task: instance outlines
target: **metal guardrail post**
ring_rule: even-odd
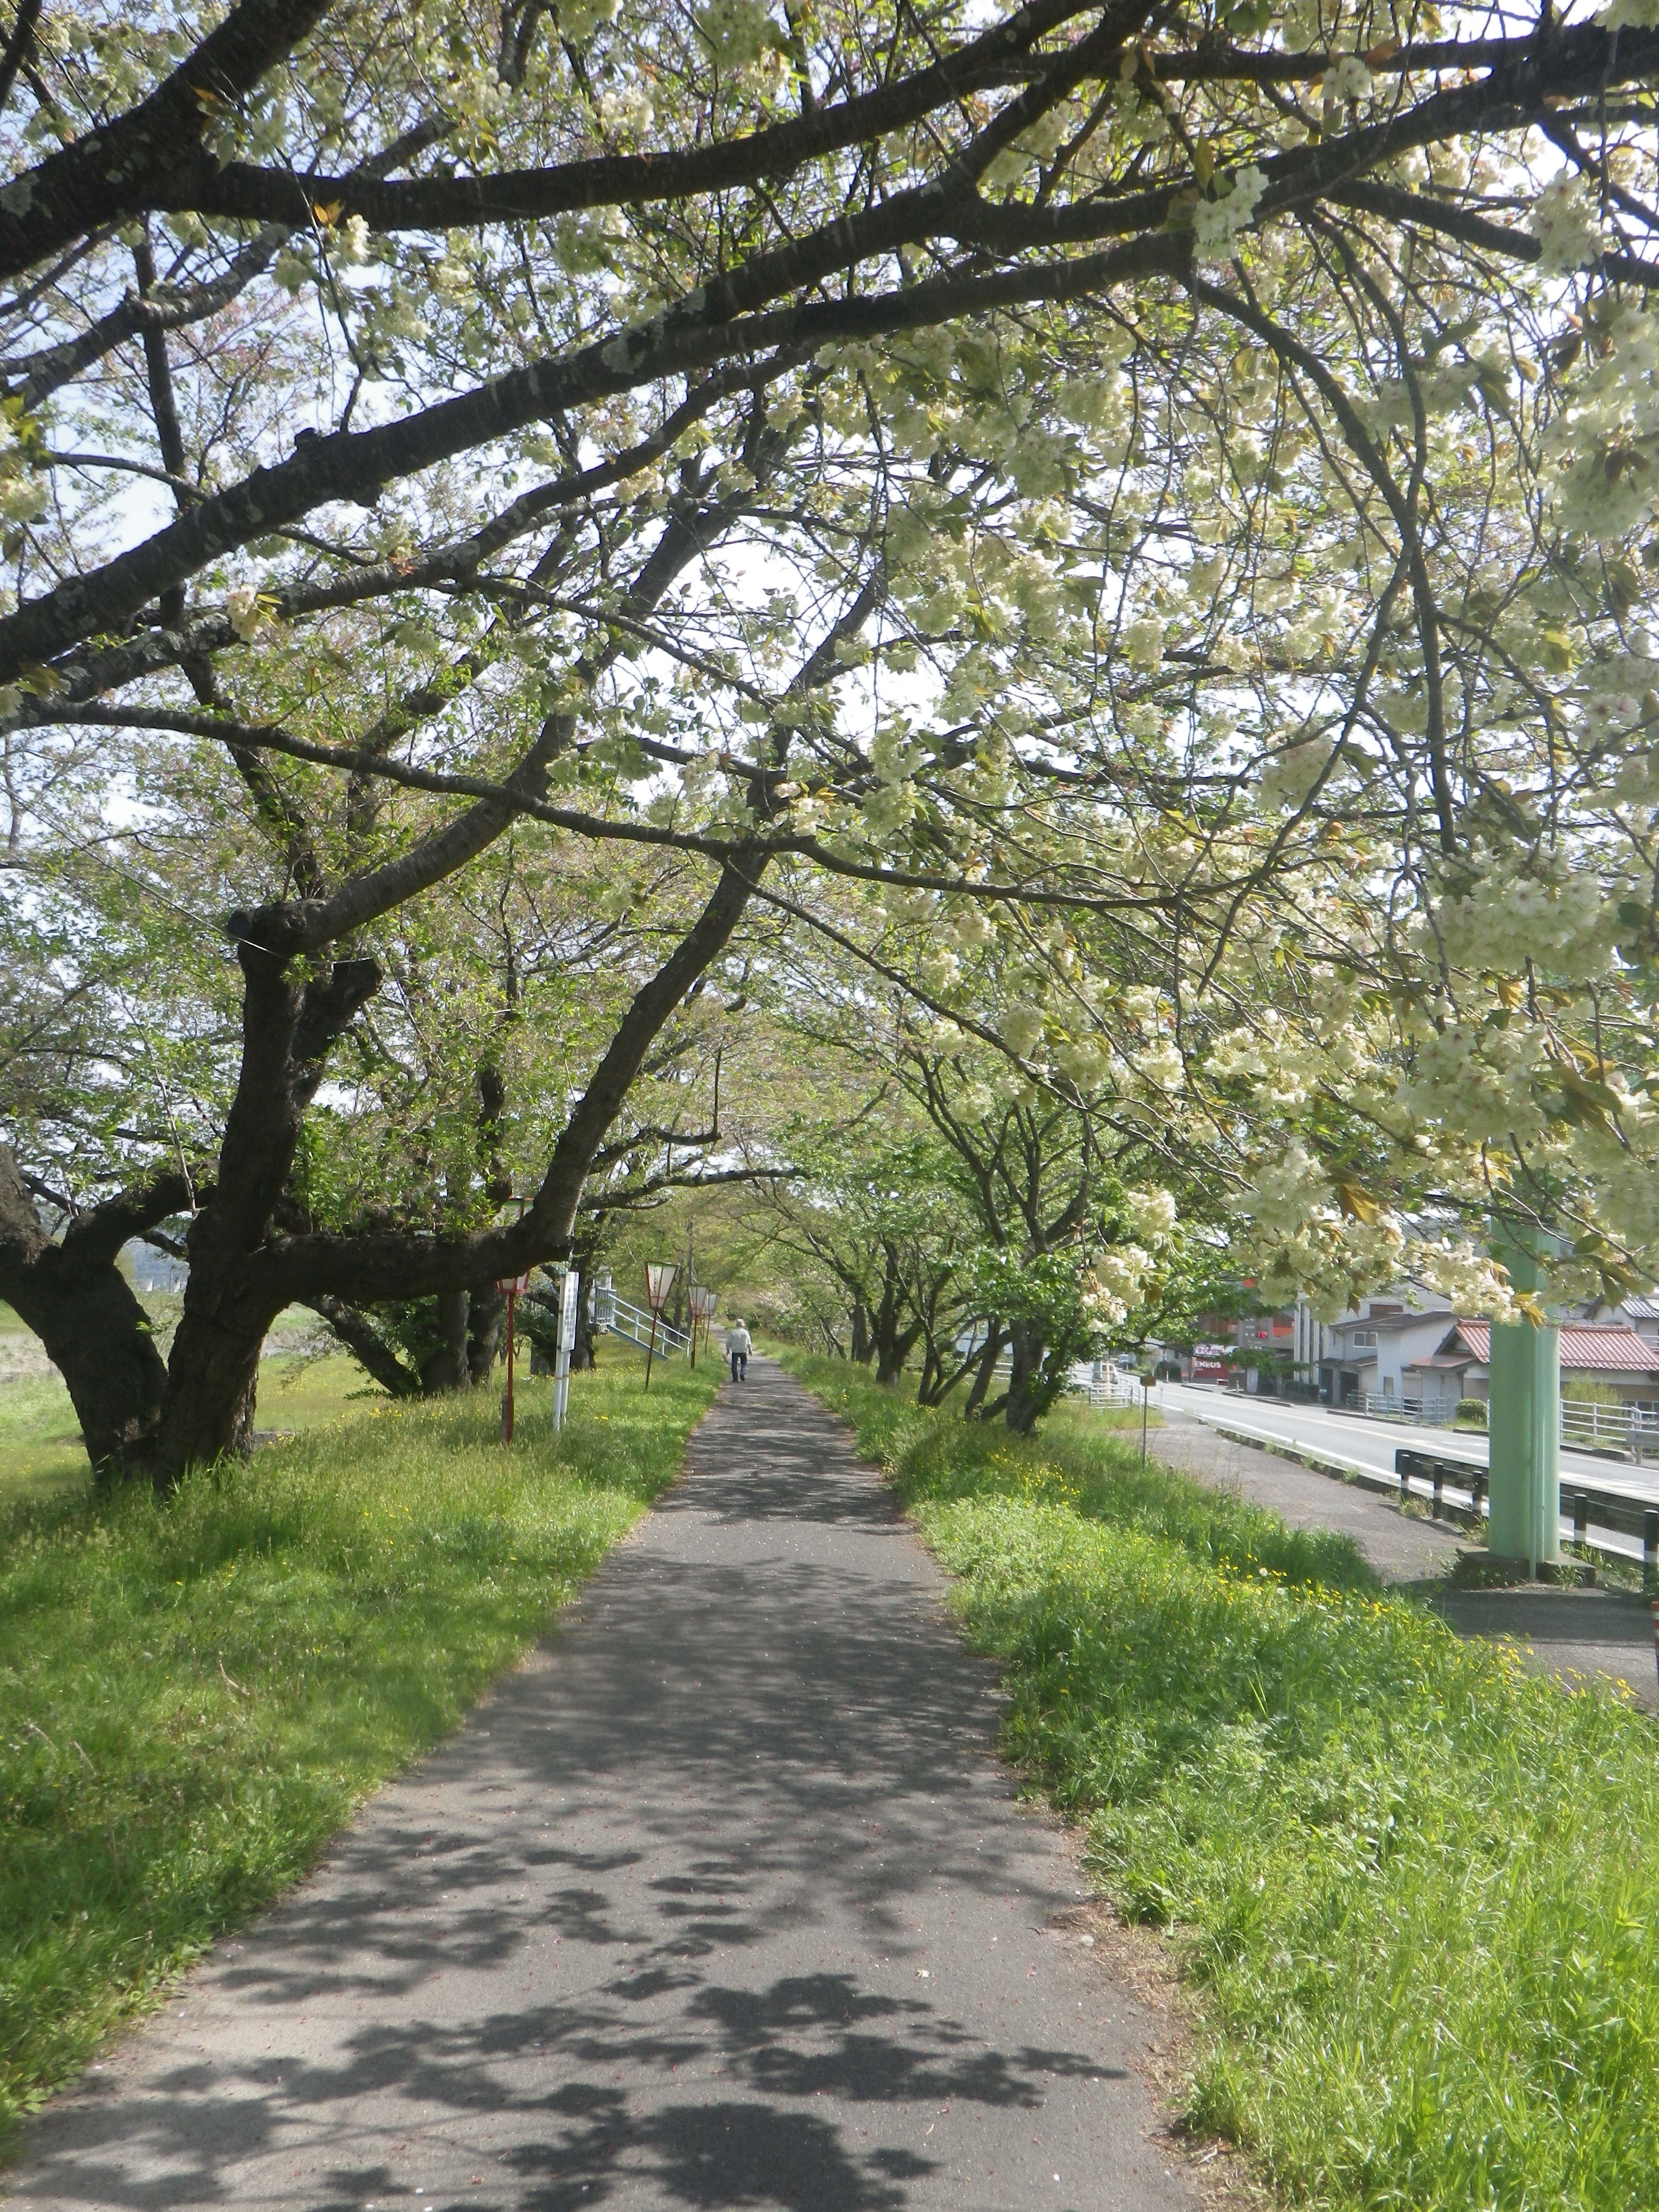
[[[1433,1474],[1432,1491],[1431,1517],[1437,1522],[1442,1516],[1443,1493],[1443,1472],[1437,1463]]]
[[[1580,1492],[1575,1496],[1573,1512],[1574,1546],[1581,1550],[1587,1547],[1589,1514],[1589,1501],[1587,1495]]]
[[[1649,1510],[1644,1515],[1643,1539],[1644,1549],[1644,1584],[1651,1587],[1659,1574],[1659,1510]]]

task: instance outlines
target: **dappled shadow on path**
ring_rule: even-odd
[[[200,1978],[164,2032],[152,2029],[109,2082],[64,2103],[38,2130],[19,2205],[365,2204],[424,2187],[428,2204],[800,2206],[860,2212],[963,2200],[943,2148],[973,2142],[983,2169],[1012,2176],[1056,2097],[1098,2100],[1121,2075],[1066,1996],[1033,1986],[1056,1895],[1054,1852],[988,1755],[997,1717],[989,1672],[939,1626],[940,1583],[834,1424],[759,1362],[746,1389],[728,1389],[696,1441],[687,1480],[603,1567],[561,1632],[441,1751],[385,1795],[313,1880]]]

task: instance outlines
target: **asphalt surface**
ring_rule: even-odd
[[[310,1881],[182,1984],[169,2006],[30,2125],[7,2200],[21,2208],[807,2208],[807,2212],[905,2212],[905,2208],[1170,2212],[1197,2201],[1162,2145],[1139,2069],[1158,2025],[1086,1949],[1076,1920],[1081,1885],[1058,1832],[1018,1806],[994,1749],[998,1711],[990,1669],[968,1655],[943,1613],[943,1579],[836,1424],[781,1370],[757,1358],[745,1387],[727,1386],[695,1441],[686,1477],[605,1564],[561,1627],[443,1748],[376,1798]]]
[[[1402,1421],[1395,1421],[1204,1385],[1163,1383],[1152,1392],[1152,1405],[1340,1460],[1355,1468],[1395,1479],[1395,1450],[1401,1446],[1483,1468],[1487,1465],[1487,1440],[1484,1434]],[[1640,1502],[1659,1504],[1659,1468],[1638,1468],[1622,1460],[1566,1447],[1560,1451],[1561,1478]]]
[[[1166,1404],[1151,1442],[1158,1457],[1214,1487],[1233,1490],[1274,1510],[1293,1527],[1332,1528],[1349,1536],[1385,1583],[1410,1589],[1434,1607],[1459,1634],[1511,1639],[1528,1664],[1573,1686],[1601,1679],[1621,1684],[1637,1703],[1651,1711],[1659,1704],[1659,1674],[1649,1607],[1641,1598],[1624,1592],[1527,1585],[1514,1589],[1453,1589],[1444,1586],[1459,1553],[1471,1548],[1454,1525],[1402,1512],[1389,1498],[1279,1455],[1269,1449],[1241,1443]]]
[[[1195,1419],[1169,1408],[1161,1410],[1162,1426],[1150,1433],[1154,1455],[1213,1487],[1233,1489],[1276,1512],[1292,1528],[1332,1529],[1350,1537],[1381,1577],[1390,1584],[1411,1584],[1449,1574],[1459,1553],[1472,1548],[1454,1524],[1406,1515],[1383,1497],[1262,1449],[1240,1443]]]

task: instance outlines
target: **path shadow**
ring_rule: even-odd
[[[631,2202],[896,2212],[933,2162],[889,2139],[865,2142],[843,2117],[943,2106],[964,2114],[1036,2116],[1060,2086],[1124,2078],[1080,2040],[1021,2032],[1024,1975],[998,1999],[1008,2020],[991,2029],[917,1926],[918,1893],[949,1893],[956,1911],[1029,1905],[1028,1926],[1047,1920],[1054,1891],[992,1752],[1000,1709],[992,1671],[939,1629],[940,1578],[913,1544],[891,1542],[898,1515],[825,1416],[756,1386],[705,1431],[681,1487],[599,1571],[561,1634],[339,1842],[321,1874],[217,1958],[198,1987],[207,2049],[156,2056],[131,2080],[60,2106],[15,2201],[136,2211],[237,2202],[238,2175],[294,2162],[307,2191],[283,2201],[357,2209],[410,2189],[400,2152],[414,2112],[434,2139],[490,2140],[491,2171],[515,2176],[453,2201],[556,2208]],[[772,1970],[773,1959],[823,1948],[827,1899],[843,1963]]]

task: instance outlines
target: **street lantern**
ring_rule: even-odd
[[[514,1416],[514,1386],[515,1346],[514,1330],[516,1299],[529,1288],[529,1273],[496,1280],[495,1287],[507,1300],[507,1381],[501,1411],[501,1440],[504,1444],[512,1443]],[[517,1208],[516,1216],[507,1216],[505,1206],[499,1218],[501,1226],[510,1226],[514,1220],[522,1220],[526,1201],[523,1197],[514,1197],[506,1202]]]
[[[706,1346],[708,1328],[717,1301],[717,1294],[712,1288],[698,1285],[693,1287],[690,1294],[691,1315],[692,1359],[694,1365],[697,1331],[702,1328]]]
[[[645,1269],[647,1301],[652,1313],[652,1324],[644,1387],[648,1389],[658,1323],[662,1309],[671,1292],[677,1271],[675,1263],[647,1263]]]

